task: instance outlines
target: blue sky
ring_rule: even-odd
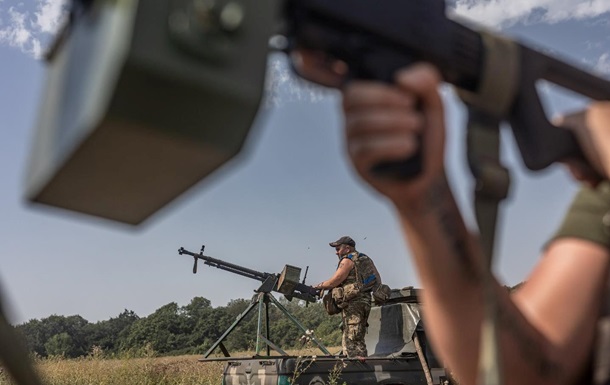
[[[24,183],[45,74],[45,64],[38,59],[62,19],[62,2],[49,0],[29,1],[0,0],[0,173],[2,180],[0,191],[0,279],[5,300],[10,303],[12,321],[18,323],[55,314],[68,315],[79,314],[90,321],[108,319],[128,308],[143,316],[172,301],[185,306],[193,296],[203,296],[219,307],[236,298],[249,298],[258,283],[230,273],[201,266],[197,275],[191,273],[192,261],[176,252],[181,246],[196,252],[204,243],[208,255],[262,271],[280,272],[284,265],[309,266],[308,283],[315,284],[332,274],[336,259],[328,243],[343,235],[352,235],[361,251],[375,258],[385,281],[394,287],[419,284],[390,206],[357,178],[344,156],[338,93],[303,85],[290,76],[279,56],[270,58],[268,97],[256,121],[245,152],[138,228],[27,203],[24,198]],[[610,72],[610,0],[591,1],[571,0],[490,1],[460,0],[451,2],[455,13],[587,67],[608,78]],[[510,200],[503,206],[495,271],[509,285],[525,279],[544,242],[553,231],[576,187],[562,168],[556,167],[534,174],[524,170],[509,135],[505,136],[504,154],[514,176]],[[466,169],[463,143],[463,110],[449,89],[444,89],[449,131],[448,171],[460,204],[470,224],[470,177]],[[582,101],[549,92],[545,97],[551,115],[581,105]]]

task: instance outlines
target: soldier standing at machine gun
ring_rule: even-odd
[[[335,248],[339,260],[336,273],[330,278],[313,287],[323,290],[332,290],[332,295],[341,311],[342,317],[342,343],[343,353],[349,357],[364,357],[368,355],[364,340],[367,326],[367,322],[371,307],[371,296],[369,292],[361,292],[357,283],[358,277],[355,260],[361,253],[355,250],[356,243],[350,236],[344,236],[328,245]]]

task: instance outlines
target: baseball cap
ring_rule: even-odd
[[[342,236],[342,237],[337,240],[337,241],[329,243],[329,244],[331,247],[335,247],[343,244],[355,247],[356,243],[355,242],[351,237],[347,236]]]

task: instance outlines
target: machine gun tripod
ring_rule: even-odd
[[[177,252],[181,255],[185,254],[194,257],[193,274],[197,272],[198,260],[202,260],[204,264],[263,282],[257,290],[247,308],[239,315],[233,323],[205,353],[202,360],[205,360],[218,346],[226,358],[231,356],[223,343],[226,338],[245,318],[254,308],[258,306],[258,314],[256,348],[256,356],[260,355],[262,348],[261,342],[265,344],[267,356],[270,356],[270,347],[282,355],[288,355],[284,350],[270,340],[269,315],[269,304],[273,304],[284,314],[325,354],[332,355],[325,346],[303,325],[272,295],[273,291],[281,293],[290,301],[295,297],[310,302],[316,302],[319,295],[319,290],[305,284],[307,269],[303,281],[299,283],[301,268],[290,265],[286,265],[280,274],[261,272],[223,261],[203,254],[206,245],[203,245],[199,254],[189,251],[181,247]],[[265,329],[263,335],[263,310],[265,315]]]

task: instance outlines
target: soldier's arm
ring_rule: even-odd
[[[336,287],[344,281],[354,266],[354,262],[347,258],[343,258],[333,276],[327,280],[322,282],[316,286],[316,288],[325,290],[330,289]]]
[[[608,250],[591,242],[570,238],[553,241],[525,284],[511,297],[505,288],[495,281],[493,288],[499,304],[498,313],[502,362],[505,384],[570,384],[585,372],[592,348],[595,326],[608,269]],[[464,384],[476,384],[480,327],[483,316],[482,260],[476,238],[467,231],[446,181],[441,180],[426,194],[416,210],[399,209],[399,213],[405,235],[411,246],[422,285],[425,317],[430,337],[438,353]]]
[[[480,333],[483,311],[482,258],[477,240],[466,228],[444,174],[444,141],[445,133],[443,105],[437,90],[440,77],[433,69],[425,65],[415,65],[397,74],[396,84],[356,82],[347,85],[343,90],[347,146],[353,164],[362,177],[391,201],[395,208],[410,246],[423,288],[424,313],[428,331],[438,353],[463,384],[476,384]],[[498,305],[500,347],[505,384],[569,384],[585,371],[592,348],[592,340],[604,280],[608,270],[608,249],[586,241],[566,237],[550,245],[544,257],[523,286],[513,297],[498,282],[494,282],[493,289]],[[381,178],[370,172],[373,166],[383,162],[400,160],[422,150],[423,172],[416,178],[406,181]]]

